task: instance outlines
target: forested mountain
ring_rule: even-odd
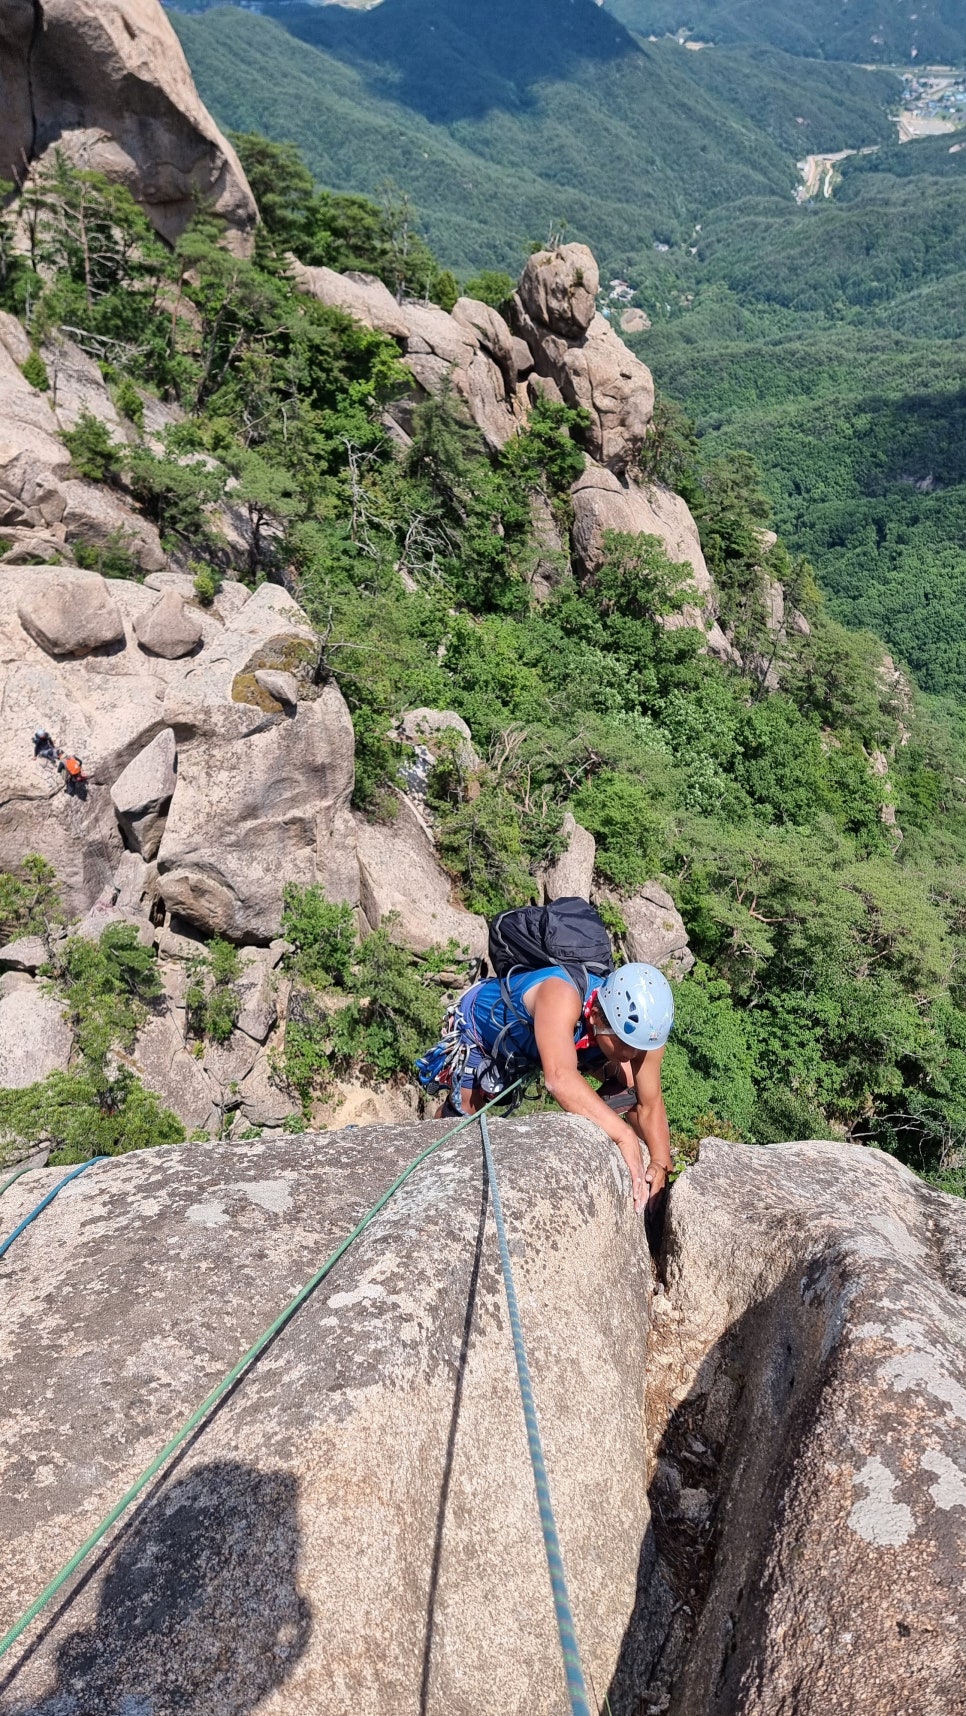
[[[966,442],[966,277],[962,264],[966,234],[966,151],[952,152],[948,138],[936,138],[844,162],[834,197],[795,209],[757,201],[706,222],[693,268],[682,257],[677,264],[677,290],[652,297],[653,331],[636,343],[670,394],[685,400],[712,446],[749,449],[764,471],[781,530],[814,564],[842,619],[879,630],[929,690],[966,699]]]
[[[634,31],[663,34],[687,28],[694,36],[718,43],[766,42],[793,54],[888,64],[961,61],[966,49],[966,13],[961,0],[921,0],[914,12],[904,0],[815,0],[808,6],[794,5],[791,0],[606,0],[610,10]]]
[[[172,14],[202,94],[224,125],[295,141],[321,183],[376,194],[388,179],[412,198],[431,244],[456,270],[492,266],[516,271],[529,245],[565,222],[567,235],[592,243],[606,270],[641,282],[658,278],[654,244],[686,245],[708,211],[743,198],[791,198],[798,156],[807,150],[887,142],[894,134],[888,116],[899,90],[891,74],[809,64],[766,49],[695,56],[671,42],[640,43],[589,0],[498,0],[483,9],[464,0],[387,0],[371,12],[284,5],[268,18],[225,7],[198,17]]]

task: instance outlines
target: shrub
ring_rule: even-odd
[[[28,935],[44,935],[65,921],[59,886],[53,868],[38,854],[26,856],[15,872],[0,872],[0,942],[4,943]]]
[[[136,559],[128,547],[131,537],[121,527],[112,532],[103,543],[94,544],[77,541],[73,546],[74,556],[79,566],[99,573],[105,577],[141,581],[143,575]]]
[[[46,365],[39,351],[33,348],[21,368],[21,372],[30,385],[43,392],[49,391],[50,383]]]
[[[138,389],[130,378],[125,375],[115,389],[114,400],[118,411],[142,434],[144,429],[144,401]]]
[[[203,607],[210,607],[222,587],[222,579],[219,573],[210,565],[192,562],[194,577],[193,585],[195,597]]]
[[[73,472],[76,476],[93,481],[106,482],[117,472],[120,462],[121,450],[112,438],[106,424],[85,410],[74,429],[62,431],[62,438],[71,456]]]
[[[129,1049],[151,1009],[162,999],[163,990],[154,949],[140,946],[135,927],[121,923],[107,926],[97,944],[81,937],[71,937],[45,970],[65,998],[66,1012],[74,1030],[76,1047],[88,1070],[107,1086],[111,1081],[106,1070],[109,1057],[116,1044]]]
[[[292,945],[292,951],[286,957],[286,969],[316,987],[348,987],[357,945],[354,915],[351,906],[329,902],[320,885],[301,887],[288,884],[283,893],[282,934]]]
[[[646,788],[639,779],[606,770],[582,788],[573,801],[572,810],[577,820],[594,834],[598,842],[596,864],[601,874],[627,892],[652,879],[662,851],[663,822],[651,804]]]
[[[188,1031],[199,1039],[205,1038],[217,1044],[229,1041],[236,1024],[241,1004],[238,983],[244,969],[241,952],[235,945],[221,938],[214,938],[209,944],[205,953],[192,956],[187,963],[188,983],[185,996],[185,1003]]]
[[[4,1140],[22,1145],[48,1140],[53,1147],[52,1163],[59,1165],[85,1161],[96,1155],[115,1155],[142,1148],[182,1142],[187,1135],[181,1121],[125,1067],[118,1068],[106,1082],[85,1066],[73,1071],[53,1071],[45,1081],[23,1089],[0,1090],[0,1149]]]

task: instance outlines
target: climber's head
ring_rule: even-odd
[[[674,1002],[670,984],[659,970],[645,962],[623,965],[605,979],[596,995],[597,1008],[605,1023],[608,1034],[633,1053],[664,1048],[674,1023]]]

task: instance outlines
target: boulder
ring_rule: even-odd
[[[471,771],[480,768],[480,760],[473,745],[471,731],[465,720],[453,711],[443,711],[422,707],[403,713],[398,723],[398,729],[401,736],[413,745],[422,740],[434,740],[443,733],[454,732],[461,736],[462,742],[457,745],[457,757],[464,768]]]
[[[571,242],[551,251],[537,251],[527,260],[518,288],[520,301],[533,321],[566,340],[579,340],[594,320],[599,282],[599,270],[593,254],[586,245]]]
[[[452,902],[452,883],[439,864],[424,824],[408,801],[401,797],[396,821],[386,824],[369,823],[360,815],[356,819],[362,912],[371,928],[377,929],[391,913],[396,918],[390,929],[393,939],[419,953],[454,940],[473,957],[486,952],[487,934],[486,921]]]
[[[189,609],[179,593],[171,588],[163,592],[147,613],[135,619],[135,629],[139,645],[144,650],[172,661],[191,654],[202,640],[204,629],[197,609]]]
[[[656,882],[651,882],[631,897],[622,899],[603,890],[597,899],[610,901],[628,926],[622,941],[628,961],[648,963],[664,970],[671,979],[681,979],[694,967],[695,960],[690,951],[687,930],[670,894]]]
[[[17,971],[35,973],[48,961],[48,950],[43,938],[37,935],[31,935],[16,939],[0,947],[0,965]]]
[[[157,0],[43,0],[42,14],[31,0],[12,0],[0,48],[0,82],[6,94],[0,119],[0,178],[20,180],[25,159],[37,160],[57,147],[80,167],[101,172],[128,188],[166,241],[175,242],[201,202],[223,219],[238,251],[250,253],[258,213],[238,158],[201,103],[176,34]]]
[[[475,1135],[456,1139],[399,1194],[155,1485],[137,1512],[5,1663],[11,1709],[158,1710],[207,1706],[237,1716],[263,1706],[277,1716],[435,1712],[556,1716],[567,1700],[503,1294]],[[9,1358],[5,1403],[22,1451],[7,1470],[0,1624],[9,1625],[190,1412],[411,1159],[446,1127],[393,1126],[135,1153],[90,1170],[16,1243],[0,1300],[0,1339]],[[539,1115],[492,1126],[550,1478],[584,1663],[600,1693],[608,1686],[634,1599],[646,1515],[643,1355],[651,1272],[623,1169],[611,1143],[584,1122]],[[11,1226],[57,1178],[57,1170],[39,1170],[8,1193]],[[97,1448],[97,1460],[64,1460],[66,1444]]]
[[[649,331],[652,325],[651,320],[643,310],[637,307],[631,306],[624,310],[620,315],[619,324],[622,332],[629,334],[639,334]]]
[[[284,884],[308,885],[326,876],[339,811],[347,811],[354,780],[354,742],[351,718],[338,688],[332,683],[313,700],[300,701],[294,717],[266,716],[246,705],[227,705],[250,723],[237,729],[219,724],[179,736],[178,782],[157,856],[160,892],[168,909],[210,933],[238,940],[269,941],[279,933]],[[237,616],[242,623],[255,607],[256,596]]]
[[[95,574],[82,573],[66,568],[36,568],[29,585],[19,597],[17,612],[24,629],[41,648],[53,656],[80,656],[124,642],[124,628],[121,616],[103,578]]]
[[[596,843],[592,834],[577,823],[569,811],[564,817],[562,832],[567,842],[566,849],[546,871],[543,880],[546,901],[551,902],[562,898],[579,897],[589,901],[593,882],[596,848]]]
[[[174,732],[165,727],[125,768],[111,788],[111,798],[123,831],[138,853],[147,861],[156,857],[170,805],[177,783],[177,750]]]
[[[926,1715],[959,1709],[964,1682],[962,1565],[966,1556],[966,1357],[961,1305],[966,1276],[966,1205],[931,1190],[893,1159],[856,1146],[817,1142],[755,1147],[706,1139],[698,1163],[675,1185],[669,1207],[664,1296],[657,1298],[647,1365],[652,1448],[652,1526],[642,1552],[639,1596],[610,1700],[615,1711],[628,1709],[635,1690],[652,1709],[743,1716],[824,1716],[830,1708],[857,1716]]]
[[[72,1043],[72,1032],[63,1015],[63,1003],[36,984],[4,994],[0,1001],[0,1088],[21,1089],[42,1081],[53,1071],[67,1069]]]
[[[272,698],[281,705],[295,708],[299,699],[299,690],[298,683],[293,675],[279,670],[262,669],[254,671],[256,683]]]

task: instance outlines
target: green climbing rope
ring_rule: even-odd
[[[391,1199],[424,1162],[453,1137],[478,1121],[478,1115],[464,1119],[418,1155],[381,1196],[344,1240],[335,1249],[308,1283],[303,1287],[166,1444],[142,1474],[0,1641],[0,1659],[5,1655],[167,1462],[293,1316]],[[479,1112],[485,1113],[520,1084],[519,1079]]]
[[[21,1177],[32,1170],[37,1164],[29,1164],[28,1166],[22,1167],[9,1177],[0,1187],[0,1197]]]

